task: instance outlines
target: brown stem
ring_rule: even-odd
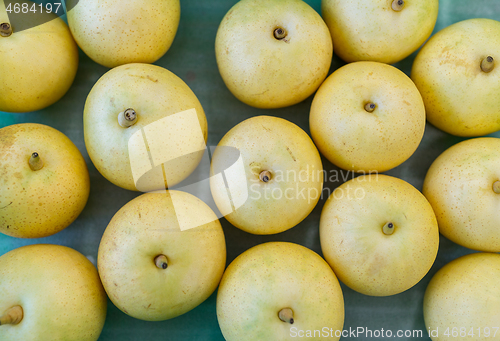
[[[394,224],[391,222],[387,222],[383,227],[383,233],[387,235],[390,235],[394,233]]]
[[[11,25],[8,23],[1,23],[0,26],[0,36],[4,37],[8,37],[13,33]]]
[[[495,181],[493,184],[492,189],[493,187],[493,191],[497,194],[500,194],[500,181]]]
[[[262,181],[268,183],[266,182],[270,181],[272,176],[270,172],[266,170],[263,170],[259,175],[259,179]]]
[[[392,2],[392,6],[391,6],[394,11],[401,11],[403,9],[404,5],[404,1],[402,0],[395,0]]]
[[[369,102],[370,103],[367,103],[364,107],[365,110],[370,113],[374,111],[376,107],[377,106],[373,103]]]
[[[284,39],[286,37],[287,33],[284,28],[279,27],[278,28],[274,30],[274,35],[275,39],[280,40]]]
[[[167,257],[164,255],[162,254],[155,257],[154,261],[156,265],[159,269],[167,269],[168,265],[167,261]]]
[[[494,59],[492,56],[488,56],[482,60],[481,65],[481,70],[486,73],[487,73],[491,72],[494,68]]]
[[[137,122],[138,118],[138,116],[135,110],[130,108],[128,109],[127,109],[123,112],[119,113],[118,117],[118,121],[121,126],[127,128],[133,125]]]
[[[278,316],[282,322],[293,324],[294,323],[293,312],[291,308],[284,308],[279,311]]]
[[[44,165],[43,160],[42,160],[37,152],[33,152],[29,160],[29,166],[31,170],[36,171],[37,171],[43,168]]]
[[[19,323],[23,318],[23,310],[21,306],[15,306],[7,310],[7,311],[4,315],[0,317],[0,325],[4,325],[9,324],[15,325]]]

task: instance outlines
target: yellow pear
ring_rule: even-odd
[[[67,92],[74,80],[78,66],[78,48],[65,22],[54,14],[45,14],[47,22],[21,31],[16,31],[15,24],[10,22],[4,0],[0,0],[0,46],[1,56],[0,79],[1,88],[0,105],[0,111],[15,112],[26,112],[40,110],[56,102]],[[28,1],[23,1],[31,6],[36,3]],[[35,10],[41,10],[38,6]],[[27,20],[30,15],[26,15]],[[13,4],[16,2],[7,2]]]
[[[88,95],[84,110],[84,134],[86,146],[90,157],[97,169],[103,176],[116,185],[129,190],[147,191],[156,190],[175,185],[191,174],[201,160],[206,147],[207,131],[207,123],[204,111],[196,96],[182,80],[171,72],[159,66],[147,64],[126,64],[109,71],[100,78]]]
[[[0,256],[0,341],[35,341],[40,340],[63,341],[97,341],[103,328],[106,316],[107,298],[96,269],[92,263],[80,253],[70,248],[64,246],[44,244],[36,244],[18,248]]]
[[[170,47],[175,37],[180,19],[180,0],[127,0],[125,4],[122,0],[110,0],[106,1],[94,0],[70,0],[67,5],[71,8],[67,14],[69,26],[74,37],[79,46],[91,59],[100,64],[110,68],[129,63],[153,63],[165,54]]]
[[[321,5],[322,15],[330,30],[333,42],[334,53],[347,62],[362,61],[373,61],[392,64],[404,59],[419,48],[431,34],[437,20],[439,0],[358,0],[354,1],[344,0],[322,0]]]
[[[39,238],[55,234],[70,225],[78,216],[85,207],[90,192],[90,181],[86,164],[78,148],[62,133],[55,129],[48,126],[39,124],[26,123],[12,125],[0,129],[0,232],[11,236],[25,238]]]
[[[399,165],[405,161],[415,152],[423,137],[425,126],[425,107],[420,93],[409,77],[395,67],[378,62],[357,62],[343,66],[328,77],[318,90],[311,105],[310,116],[310,128],[312,137],[320,152],[331,162],[343,169],[361,172],[386,171]]]
[[[227,341],[288,340],[305,337],[309,340],[339,340],[344,322],[344,303],[342,291],[335,274],[324,260],[314,252],[301,245],[285,242],[270,242],[255,246],[241,254],[228,266],[220,284],[217,297],[217,317],[223,336]]]
[[[213,154],[211,169],[210,186],[214,200],[221,213],[230,223],[244,231],[255,234],[274,234],[290,229],[306,218],[316,205],[321,195],[323,184],[323,170],[320,156],[310,137],[298,126],[284,119],[267,116],[257,116],[246,120],[234,127],[222,138]],[[238,161],[232,164],[232,148],[239,152]]]
[[[398,178],[379,174],[371,174],[358,177],[344,183],[331,194],[324,206],[320,220],[320,239],[323,255],[341,281],[352,289],[364,294],[374,296],[386,296],[398,294],[414,286],[428,273],[437,255],[439,240],[439,232],[435,215],[430,204],[420,192],[408,183]]]
[[[146,193],[129,202],[116,213],[103,234],[98,253],[98,269],[105,289],[113,303],[126,314],[139,319],[154,321],[170,319],[185,313],[199,305],[215,291],[224,271],[226,259],[226,250],[224,234],[216,215],[203,201],[188,193],[177,191],[166,191],[155,193]]]
[[[332,58],[332,43],[328,28],[318,13],[302,0],[241,0],[232,7],[221,22],[216,36],[215,47],[217,63],[221,75],[227,87],[239,100],[249,105],[260,108],[276,108],[288,106],[301,102],[312,94],[320,85],[328,74]]]
[[[436,214],[441,234],[456,243],[475,250],[493,252],[500,252],[500,230],[499,226],[500,216],[500,138],[479,138],[463,141],[451,147],[442,153],[431,165],[424,180],[423,193],[428,199]]]
[[[500,341],[500,255],[491,253],[474,253],[455,259],[440,269],[432,278],[425,291],[423,307],[425,324],[433,341],[455,340],[460,341]]]
[[[481,136],[500,130],[500,66],[500,22],[495,20],[482,18],[465,20],[449,26],[432,36],[420,51],[414,61],[411,73],[411,77],[422,95],[425,104],[428,121],[438,128],[448,133],[459,136]]]

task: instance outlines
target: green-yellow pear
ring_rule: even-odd
[[[441,234],[456,243],[475,250],[493,252],[500,252],[500,230],[499,226],[500,214],[500,138],[479,138],[463,141],[451,147],[442,153],[431,165],[424,180],[423,193],[429,201],[435,211]]]
[[[90,189],[90,181],[86,164],[79,150],[67,136],[55,129],[48,126],[39,124],[26,123],[12,125],[0,129],[0,232],[11,236],[25,238],[39,238],[55,234],[70,225],[82,211],[86,205]]]
[[[289,106],[301,102],[312,94],[320,85],[328,74],[332,58],[332,43],[328,28],[318,13],[302,0],[241,0],[232,7],[221,22],[216,36],[215,47],[217,63],[221,76],[229,90],[241,101],[249,105],[260,108],[276,108]]]
[[[117,212],[107,227],[100,243],[98,255],[98,269],[105,289],[113,303],[126,314],[139,319],[153,321],[170,319],[185,313],[199,305],[215,291],[224,271],[226,259],[226,250],[224,234],[216,215],[203,201],[188,193],[177,191],[164,191],[156,193],[146,193],[129,202]]]
[[[240,341],[271,340],[275,341],[290,340],[300,337],[305,337],[309,340],[339,340],[344,322],[344,303],[342,291],[336,276],[327,263],[316,253],[301,245],[285,242],[270,242],[255,246],[241,254],[228,266],[220,284],[217,297],[217,317],[224,338],[228,341]]]
[[[448,133],[459,136],[481,136],[500,130],[500,66],[500,22],[492,19],[468,19],[449,26],[434,35],[424,46],[415,58],[411,73],[411,77],[422,95],[426,108],[427,120],[436,127]]]
[[[323,184],[323,170],[320,156],[310,137],[299,127],[291,122],[281,118],[266,116],[257,116],[246,120],[234,127],[222,138],[213,154],[211,169],[210,186],[214,200],[220,212],[230,223],[244,231],[255,234],[274,234],[290,229],[306,218],[316,205],[321,195]],[[239,151],[239,159],[233,166],[228,148],[233,148]],[[225,175],[225,181],[221,175]]]
[[[100,78],[88,95],[84,110],[84,131],[85,143],[90,157],[97,169],[103,176],[116,185],[129,190],[147,191],[156,190],[175,185],[186,178],[198,165],[206,148],[207,130],[207,123],[204,111],[196,96],[182,80],[171,72],[159,66],[147,64],[126,64],[109,71]]]
[[[352,289],[364,294],[374,296],[387,296],[397,294],[414,286],[428,273],[437,255],[439,240],[439,232],[435,215],[430,204],[420,192],[404,180],[381,174],[371,174],[358,177],[344,183],[331,194],[324,206],[320,220],[320,239],[323,255],[341,281]]]
[[[312,137],[320,152],[331,162],[341,168],[358,172],[386,171],[399,165],[405,161],[414,153],[423,137],[425,126],[425,107],[420,93],[409,77],[394,67],[378,62],[357,62],[343,66],[328,77],[318,90],[311,105],[310,116],[310,128]]]
[[[68,12],[68,23],[74,37],[79,46],[91,59],[100,64],[110,68],[129,63],[153,63],[165,54],[170,47],[175,37],[180,19],[180,0],[129,0],[125,2],[118,0],[102,1],[98,0],[69,0],[68,5],[72,7]]]
[[[97,341],[103,328],[106,316],[107,298],[95,267],[85,256],[71,248],[57,245],[41,244],[35,244],[18,248],[0,256],[0,341],[38,341],[42,340],[59,341]]]
[[[460,341],[500,341],[500,255],[492,253],[474,253],[455,259],[440,269],[432,278],[425,292],[423,307],[425,324],[432,340],[437,341],[453,340]]]
[[[0,105],[0,111],[15,112],[26,112],[40,110],[56,102],[67,92],[74,80],[78,66],[78,48],[65,22],[54,14],[46,14],[47,22],[17,32],[15,24],[10,22],[4,0],[0,0],[0,82],[1,86]],[[29,1],[22,1],[31,5],[36,4]],[[38,12],[41,7],[35,7]],[[29,13],[25,17],[29,19]],[[6,2],[12,4],[16,2]]]
[[[363,61],[373,61],[392,64],[404,59],[419,48],[431,34],[437,20],[439,0],[358,0],[354,1],[344,0],[321,0],[322,15],[331,32],[334,52],[346,62]]]

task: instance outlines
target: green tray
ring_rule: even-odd
[[[185,81],[198,97],[207,115],[209,132],[208,146],[215,146],[226,132],[241,121],[256,115],[270,115],[288,119],[309,132],[308,118],[312,97],[299,104],[284,109],[264,110],[247,106],[236,99],[225,86],[219,74],[215,59],[214,42],[218,26],[224,15],[238,1],[234,0],[181,0],[181,19],[177,35],[172,46],[165,56],[155,63],[173,72]],[[108,69],[93,62],[80,51],[80,64],[74,83],[67,94],[55,104],[38,112],[22,114],[0,113],[0,127],[18,123],[33,122],[50,125],[66,134],[78,147],[85,158],[90,172],[91,188],[89,200],[85,209],[75,222],[58,234],[40,239],[17,239],[0,234],[0,255],[24,245],[39,243],[51,243],[69,246],[81,252],[95,263],[100,239],[112,216],[126,203],[140,194],[119,188],[109,182],[98,173],[89,158],[84,144],[82,114],[86,97],[93,85]],[[438,256],[430,272],[414,287],[400,294],[388,297],[371,297],[360,294],[341,284],[345,300],[345,330],[363,327],[372,330],[391,330],[394,334],[399,330],[422,330],[422,336],[392,338],[396,340],[430,340],[425,330],[422,306],[424,291],[433,274],[444,265],[455,258],[473,251],[457,245],[441,236]],[[160,322],[148,322],[135,319],[123,313],[109,301],[107,317],[100,341],[164,340],[224,340],[217,323],[214,293],[210,298],[193,310],[174,319]],[[260,236],[248,234],[234,227],[222,217],[221,221],[227,241],[227,264],[244,251],[257,244],[272,241],[287,241],[301,244],[321,254],[319,239],[319,217],[326,198],[323,198],[309,216],[297,226],[278,235]],[[428,124],[422,142],[412,157],[400,166],[385,173],[407,181],[421,190],[426,172],[433,160],[448,147],[463,140],[440,131]],[[440,7],[435,32],[458,21],[480,17],[500,20],[500,0],[440,0]],[[394,65],[409,75],[415,54]],[[324,168],[329,172],[339,170],[323,157]],[[320,0],[306,0],[316,11],[320,12]],[[335,56],[330,72],[343,65],[342,61]],[[334,190],[340,183],[326,182],[324,186]],[[381,340],[382,338],[366,338],[362,340]],[[490,135],[500,137],[500,132]]]

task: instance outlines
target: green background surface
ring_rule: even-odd
[[[214,43],[218,26],[225,13],[235,4],[237,0],[181,0],[181,21],[174,43],[165,56],[155,63],[173,72],[185,81],[198,97],[207,115],[209,131],[208,146],[216,145],[226,132],[241,121],[256,115],[272,115],[290,120],[309,133],[308,118],[312,97],[299,104],[284,109],[264,110],[250,107],[238,101],[226,88],[218,72],[215,58]],[[67,94],[55,104],[38,112],[22,114],[0,113],[0,127],[18,123],[33,122],[50,125],[66,134],[78,147],[85,158],[90,172],[91,188],[89,200],[83,212],[74,223],[56,235],[40,239],[17,239],[0,234],[0,255],[20,246],[37,243],[51,243],[69,246],[81,252],[95,263],[102,234],[113,215],[126,203],[140,194],[119,188],[109,182],[98,173],[89,158],[84,143],[82,117],[86,97],[94,84],[108,69],[93,62],[80,51],[80,64],[74,83]],[[342,284],[345,301],[345,320],[344,329],[363,327],[373,330],[424,330],[422,338],[392,338],[402,340],[430,340],[425,331],[422,307],[424,291],[433,274],[444,265],[455,258],[474,251],[458,246],[441,236],[438,256],[430,272],[414,287],[400,294],[388,297],[370,297],[357,293]],[[99,341],[160,340],[223,340],[216,318],[216,293],[193,310],[177,318],[161,322],[149,322],[137,320],[123,313],[109,301],[106,323]],[[301,244],[321,254],[319,239],[319,217],[326,198],[322,198],[311,214],[302,223],[287,231],[276,235],[258,236],[243,232],[221,219],[227,242],[227,264],[244,251],[257,244],[272,241],[287,241]],[[446,149],[463,139],[446,134],[427,124],[422,143],[411,158],[398,167],[385,173],[406,180],[421,191],[426,172],[433,160]],[[482,17],[500,20],[500,0],[440,0],[439,16],[434,32],[461,20]],[[394,65],[409,75],[415,54]],[[323,157],[324,167],[328,172],[339,170]],[[345,63],[334,57],[330,73]],[[320,0],[306,0],[320,14]],[[324,185],[332,190],[341,183],[327,181]],[[499,132],[490,136],[500,137]]]

